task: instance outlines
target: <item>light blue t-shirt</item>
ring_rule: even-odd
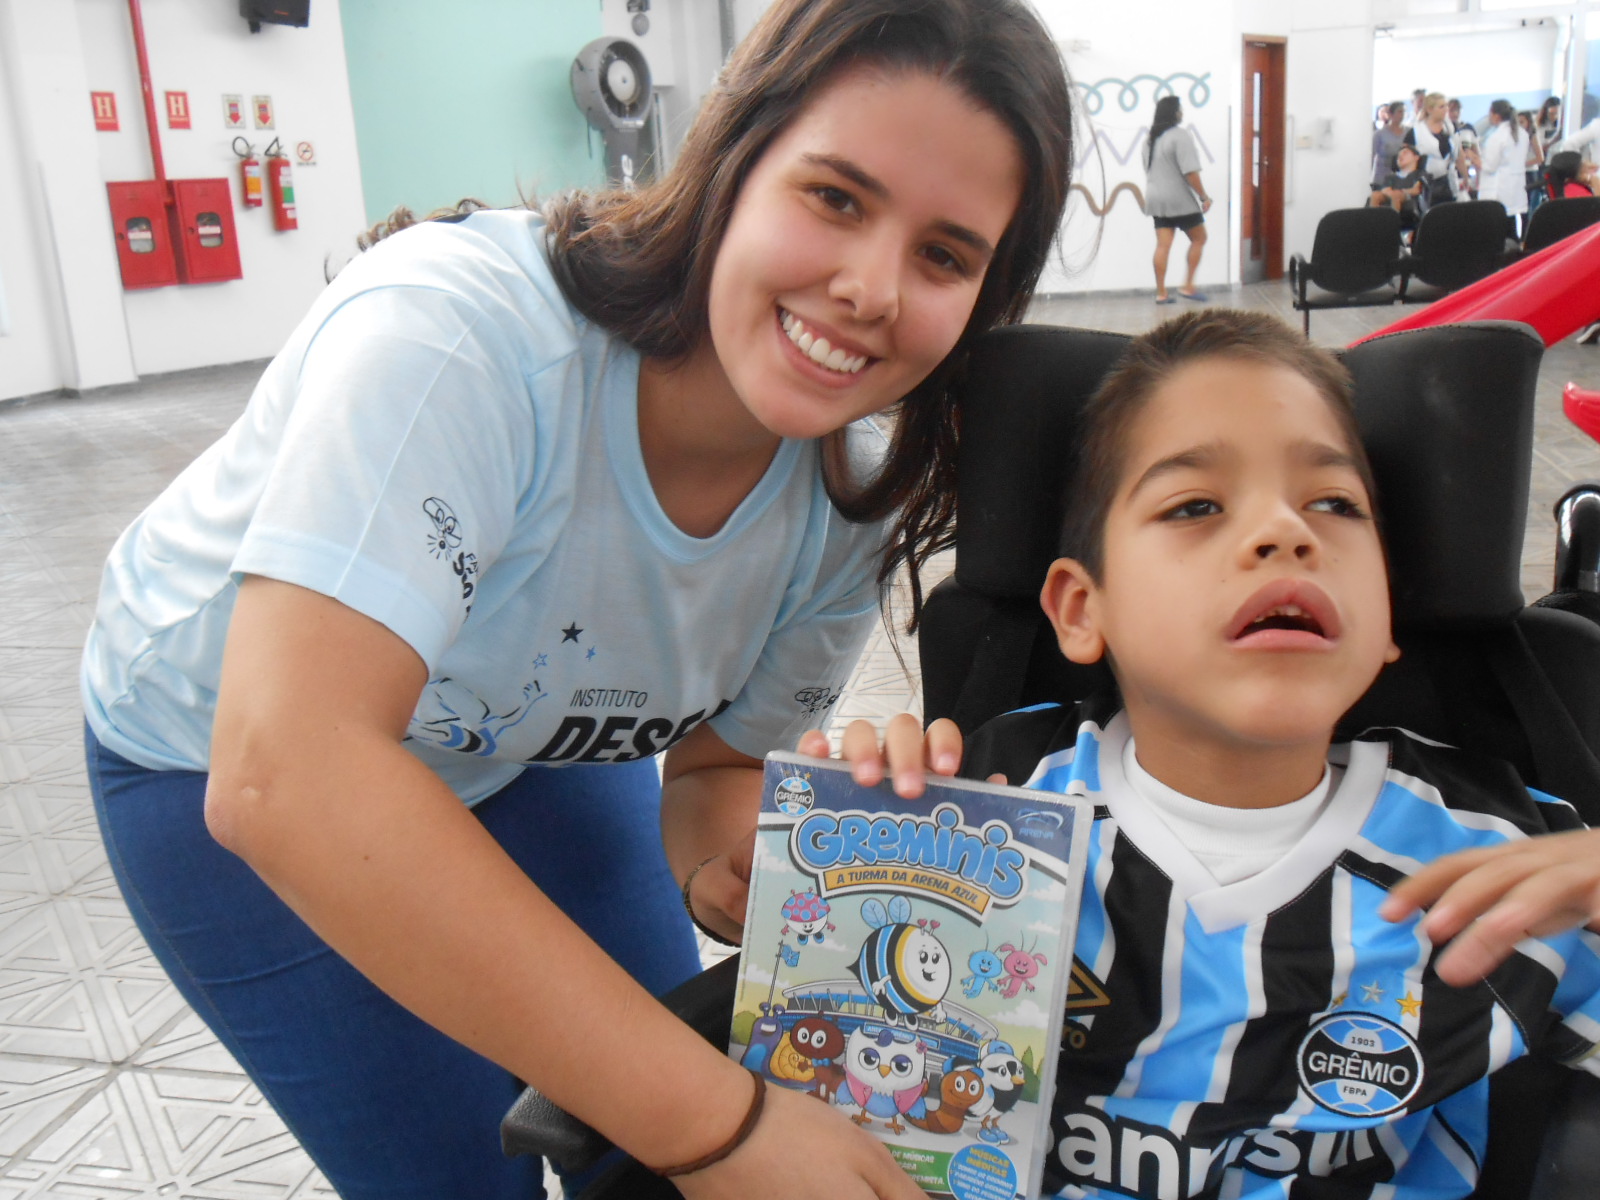
[[[240,420],[175,480],[113,546],[85,654],[81,681],[89,724],[108,749],[150,768],[206,770],[222,650],[240,576],[255,573],[319,591],[384,624],[417,651],[430,673],[405,744],[469,803],[500,789],[527,765],[626,761],[660,751],[705,719],[735,749],[758,756],[820,723],[845,682],[876,615],[876,566],[884,526],[846,523],[823,492],[817,443],[785,440],[763,478],[714,537],[695,539],[674,526],[659,506],[643,465],[637,427],[638,354],[573,311],[551,277],[537,214],[483,211],[457,223],[425,223],[377,246],[340,273],[265,372]],[[850,430],[852,461],[865,471],[882,456],[883,436],[866,422]]]

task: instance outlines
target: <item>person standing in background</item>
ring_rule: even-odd
[[[1508,215],[1507,238],[1519,241],[1521,234],[1521,219],[1528,210],[1524,171],[1527,147],[1513,107],[1507,99],[1493,100],[1489,115],[1490,131],[1480,149],[1464,152],[1480,168],[1480,196],[1485,199],[1500,200]]]
[[[1550,96],[1540,105],[1534,124],[1537,138],[1543,159],[1547,161],[1552,147],[1560,139],[1561,123],[1561,101],[1559,97]]]
[[[1372,158],[1371,185],[1375,188],[1383,187],[1388,177],[1396,168],[1396,154],[1405,141],[1404,119],[1406,110],[1404,102],[1397,100],[1386,106],[1387,119],[1383,125],[1374,132],[1372,140]]]
[[[1543,200],[1544,151],[1534,121],[1533,110],[1522,110],[1517,113],[1517,122],[1526,141],[1527,149],[1524,162],[1524,182],[1528,203],[1529,217]]]
[[[1181,127],[1182,111],[1178,97],[1171,95],[1158,98],[1143,159],[1146,173],[1145,207],[1155,224],[1156,247],[1153,259],[1157,304],[1174,304],[1176,299],[1167,292],[1165,277],[1176,230],[1184,231],[1189,240],[1186,281],[1178,293],[1185,299],[1204,303],[1209,297],[1195,289],[1195,279],[1207,236],[1203,220],[1212,203],[1200,178],[1198,153],[1192,136]]]
[[[1452,179],[1456,150],[1454,126],[1448,121],[1446,99],[1440,92],[1426,94],[1422,115],[1407,132],[1405,141],[1416,148],[1423,159],[1424,168],[1430,179],[1430,191],[1427,203],[1433,204],[1456,199],[1456,185]]]
[[[1426,101],[1427,93],[1425,88],[1418,88],[1413,91],[1410,104],[1403,121],[1403,125],[1407,128],[1413,127],[1423,119],[1426,111]]]

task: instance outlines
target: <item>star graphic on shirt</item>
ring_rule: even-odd
[[[566,628],[562,630],[563,636],[563,643],[570,641],[574,643],[578,643],[578,636],[584,631],[573,622]]]
[[[1363,999],[1369,1003],[1381,1003],[1386,991],[1375,980],[1372,984],[1360,985],[1363,993]]]
[[[590,647],[586,653],[586,659],[591,660],[596,656],[597,650],[595,647]]]
[[[1422,1004],[1421,1000],[1414,997],[1408,989],[1405,997],[1396,1001],[1405,1017],[1415,1017],[1419,1015]]]
[[[539,669],[548,666],[548,654],[540,653],[535,656],[532,664],[535,669]]]

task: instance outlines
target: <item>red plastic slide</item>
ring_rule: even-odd
[[[1532,326],[1547,347],[1600,318],[1600,224],[1594,225],[1438,300],[1356,342],[1408,329],[1473,320],[1516,320]]]
[[[1563,410],[1568,419],[1595,440],[1600,441],[1600,390],[1580,388],[1575,382],[1568,382],[1563,391]]]

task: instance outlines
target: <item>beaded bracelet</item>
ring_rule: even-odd
[[[750,1070],[755,1086],[751,1104],[743,1120],[730,1139],[720,1147],[697,1159],[682,1165],[664,1168],[651,1168],[655,1174],[664,1177],[681,1176],[701,1170],[725,1159],[750,1136],[762,1112],[766,1091],[765,1079],[758,1072]]]
[[[693,910],[690,894],[693,881],[700,870],[721,855],[710,856],[695,866],[686,877],[681,890],[681,894],[683,906],[693,925],[707,938],[724,946],[739,946],[739,942],[728,939],[702,923]]]

